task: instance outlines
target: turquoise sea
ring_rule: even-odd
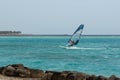
[[[0,66],[5,66],[9,64],[23,64],[28,67],[33,68],[35,68],[45,70],[46,70],[67,71],[65,70],[84,72],[90,74],[102,75],[107,76],[116,75],[120,77],[120,36],[82,36],[80,42],[77,46],[77,48],[69,49],[62,48],[59,46],[64,46],[66,45],[69,38],[69,36],[1,36],[0,39]]]

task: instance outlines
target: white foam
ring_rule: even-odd
[[[105,48],[94,48],[90,47],[92,48],[79,47],[74,46],[70,47],[64,46],[60,46],[61,48],[70,49],[75,49],[88,50],[96,50],[107,49]]]

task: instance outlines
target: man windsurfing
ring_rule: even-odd
[[[70,40],[68,43],[68,47],[70,47],[78,44],[79,40],[74,41]]]
[[[71,47],[78,44],[81,36],[84,25],[85,24],[81,24],[75,31],[71,37],[68,41],[68,45],[66,46]]]

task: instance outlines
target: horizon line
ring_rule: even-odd
[[[0,34],[0,36],[71,36],[71,34]],[[84,34],[81,36],[120,36],[120,34]]]

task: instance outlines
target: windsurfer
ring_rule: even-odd
[[[69,47],[74,45],[76,43],[72,40],[70,40],[68,45]]]
[[[74,40],[69,40],[69,42],[68,46],[70,47],[78,44],[79,40],[73,41]]]
[[[71,37],[68,41],[67,47],[68,46],[69,47],[71,47],[78,44],[81,36],[84,25],[82,23],[75,31],[71,36]]]

